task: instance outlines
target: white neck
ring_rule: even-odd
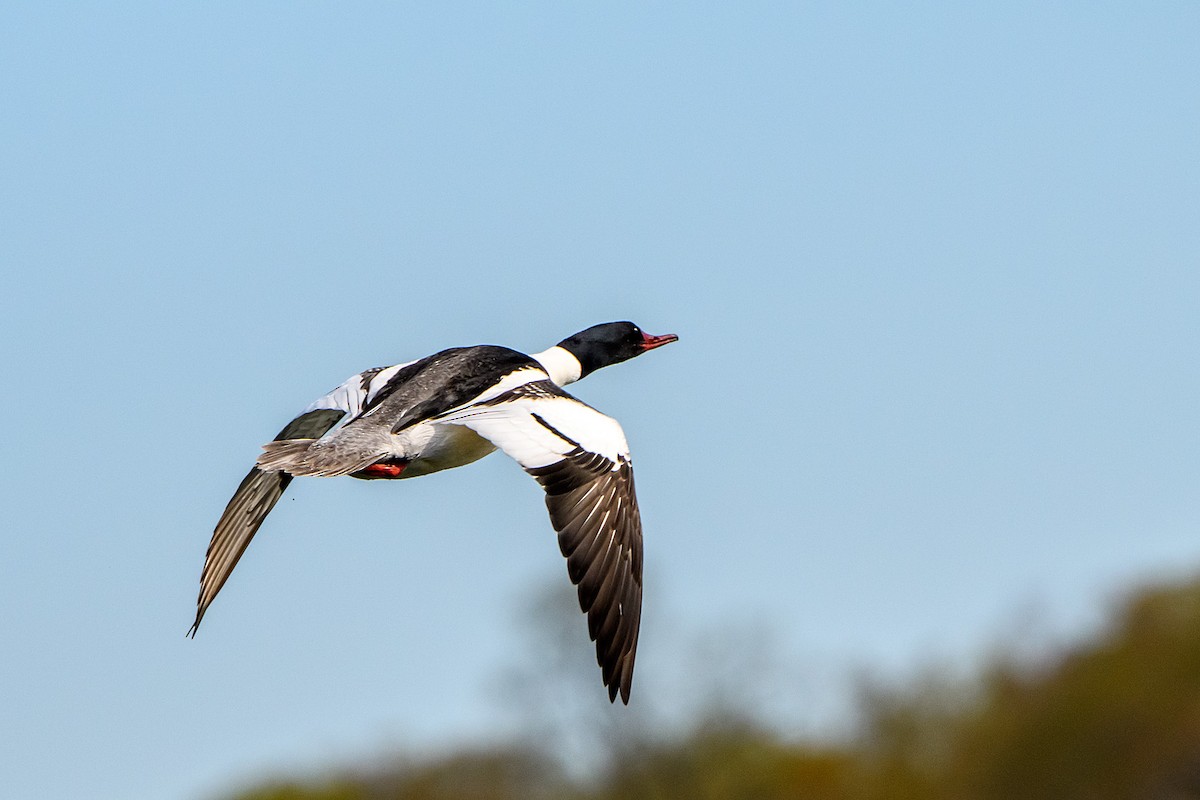
[[[532,355],[542,366],[556,385],[563,386],[575,382],[580,378],[582,371],[581,365],[577,358],[565,349],[556,345],[543,352]]]

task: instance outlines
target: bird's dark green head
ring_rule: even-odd
[[[604,367],[631,359],[648,351],[678,340],[678,336],[673,334],[655,335],[647,334],[632,322],[623,321],[599,324],[574,334],[557,345],[570,352],[580,363],[582,370],[581,377]]]

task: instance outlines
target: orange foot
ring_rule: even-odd
[[[400,476],[406,465],[402,463],[386,462],[382,462],[367,466],[361,472],[367,476],[374,478],[396,478]]]

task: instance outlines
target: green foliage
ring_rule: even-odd
[[[1066,653],[1046,670],[1022,670],[1014,666],[997,667],[986,681],[984,701],[964,726],[954,771],[956,782],[979,798],[1052,798],[1056,800],[1163,797],[1200,797],[1200,585],[1191,584],[1145,592],[1131,601],[1104,638]],[[975,752],[987,752],[987,758],[971,757]]]
[[[363,788],[348,782],[336,782],[325,785],[303,786],[291,783],[280,784],[238,795],[239,800],[364,800],[367,796]]]
[[[932,684],[868,696],[866,729],[860,746],[873,779],[872,798],[946,800],[1124,800],[1200,798],[1200,582],[1147,590],[1129,600],[1102,635],[1036,665],[1000,658],[970,685]]]
[[[518,748],[455,752],[445,757],[380,770],[357,776],[341,776],[335,780],[306,787],[291,782],[268,786],[237,796],[237,800],[395,800],[456,800],[461,797],[476,800],[570,800],[572,793],[556,764],[542,754]]]
[[[852,759],[839,749],[785,744],[776,736],[754,726],[732,720],[710,720],[702,724],[686,738],[643,748],[617,761],[597,798],[604,800],[768,800],[803,797],[813,800],[850,800],[853,784]]]
[[[789,740],[745,718],[709,717],[682,735],[628,741],[614,751],[596,781],[569,781],[549,753],[520,749],[465,752],[392,770],[315,785],[280,784],[235,796],[237,800],[460,800],[742,800],[1013,800],[1184,800],[1200,798],[1200,581],[1150,589],[1129,599],[1102,634],[1037,663],[999,657],[972,680],[927,676],[901,687],[867,687],[862,694],[862,725],[856,737],[837,745]]]
[[[559,793],[565,786],[558,769],[548,758],[522,750],[505,750],[457,754],[398,774],[391,783],[392,793],[381,793],[375,796],[403,798],[414,800],[454,800],[461,797],[469,797],[481,800],[534,800],[564,796]],[[388,781],[378,781],[383,788],[388,788]]]

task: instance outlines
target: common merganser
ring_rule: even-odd
[[[630,322],[611,322],[580,331],[539,354],[528,355],[503,346],[485,345],[447,349],[417,361],[360,372],[308,406],[263,448],[255,466],[239,485],[217,524],[206,554],[195,620],[189,632],[193,638],[203,617],[251,540],[294,476],[349,476],[362,479],[406,479],[468,464],[500,448],[543,485],[551,521],[589,627],[610,700],[628,703],[639,631],[642,595],[642,531],[627,443],[621,425],[560,389],[597,370],[678,340],[674,334],[650,336]]]

